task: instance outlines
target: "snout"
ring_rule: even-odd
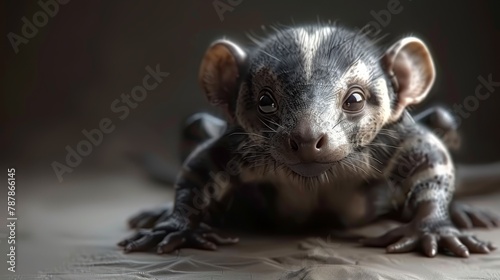
[[[286,157],[289,161],[288,167],[297,174],[307,177],[319,176],[330,168],[342,157],[339,153],[339,151],[332,142],[331,138],[326,131],[316,126],[312,125],[308,119],[304,117],[283,140],[282,146],[285,151]]]
[[[310,129],[301,129],[300,131],[296,131],[290,134],[287,140],[288,150],[293,154],[302,162],[314,162],[320,160],[323,154],[328,150],[327,146],[328,142],[328,136],[324,133],[315,133]]]
[[[334,163],[316,163],[312,162],[314,163],[301,163],[287,166],[291,169],[291,170],[300,175],[306,177],[314,177],[318,176],[322,174],[332,167]]]

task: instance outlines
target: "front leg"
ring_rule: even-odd
[[[440,141],[433,135],[427,132],[421,132],[402,143],[401,147],[394,157],[392,165],[388,167],[387,173],[389,181],[404,197],[400,210],[402,214],[410,219],[409,223],[390,231],[383,236],[362,240],[363,244],[370,246],[386,246],[387,252],[392,253],[406,252],[421,249],[428,257],[434,257],[440,248],[451,252],[457,256],[468,257],[470,253],[487,253],[495,249],[494,245],[479,240],[473,236],[459,231],[450,220],[449,207],[453,195],[455,182],[454,169],[450,156]]]
[[[220,179],[224,160],[231,156],[220,141],[214,140],[202,147],[187,160],[177,180],[174,206],[172,211],[158,221],[151,230],[139,230],[135,235],[122,241],[118,245],[124,248],[124,252],[145,251],[155,249],[159,253],[167,253],[180,248],[193,248],[211,250],[216,249],[217,245],[233,244],[239,241],[235,238],[225,238],[218,235],[205,223],[208,219],[210,209],[220,201],[228,191],[231,185],[229,181]]]
[[[420,124],[423,125],[440,137],[441,141],[446,145],[448,149],[455,150],[460,146],[460,137],[457,130],[457,121],[453,116],[452,112],[441,106],[435,106],[429,108],[418,114],[413,116],[413,119]],[[500,227],[500,216],[488,212],[478,208],[453,200],[450,205],[450,216],[454,224],[461,228],[484,227]],[[487,176],[476,176],[476,180],[472,184],[476,185],[482,181],[487,181]]]

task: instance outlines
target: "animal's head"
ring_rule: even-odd
[[[403,38],[386,50],[382,50],[362,35],[342,27],[329,25],[292,28],[282,30],[260,42],[254,48],[247,50],[228,40],[217,41],[209,47],[202,61],[199,76],[199,80],[209,102],[224,109],[231,121],[239,125],[248,133],[250,141],[247,146],[260,147],[268,163],[286,167],[304,177],[313,177],[321,175],[337,162],[341,161],[356,150],[369,144],[384,125],[398,120],[407,106],[418,103],[424,99],[432,85],[435,77],[434,65],[428,49],[422,41],[414,37]]]

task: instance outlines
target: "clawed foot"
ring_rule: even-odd
[[[238,238],[233,238],[223,237],[213,231],[208,225],[202,224],[198,227],[186,226],[179,222],[177,218],[170,217],[165,221],[158,224],[152,229],[148,230],[144,229],[139,231],[131,237],[119,242],[118,246],[123,247],[125,252],[132,252],[156,250],[158,254],[168,253],[181,248],[191,248],[209,250],[213,250],[217,249],[217,245],[230,245],[238,242]]]
[[[155,224],[167,218],[171,210],[171,206],[148,210],[146,210],[139,213],[134,216],[128,220],[128,224],[131,229],[137,229],[154,228]]]
[[[457,202],[455,201],[450,204],[450,216],[454,224],[461,228],[470,228],[474,227],[491,228],[500,226],[500,217],[494,214],[463,203]]]
[[[496,248],[493,244],[479,240],[474,236],[461,232],[449,222],[445,221],[415,221],[394,229],[379,237],[361,240],[362,244],[367,246],[386,247],[387,253],[401,253],[413,251],[420,249],[427,257],[434,257],[440,248],[448,251],[459,257],[468,257],[470,253],[488,253]]]

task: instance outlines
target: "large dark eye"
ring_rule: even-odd
[[[262,113],[267,114],[274,113],[277,109],[277,104],[273,97],[272,96],[270,91],[268,90],[263,90],[259,99],[259,109]]]
[[[344,103],[342,107],[343,109],[344,110],[350,113],[355,113],[359,112],[364,108],[365,102],[366,101],[364,93],[361,88],[357,87],[354,87],[349,89],[348,96]]]

